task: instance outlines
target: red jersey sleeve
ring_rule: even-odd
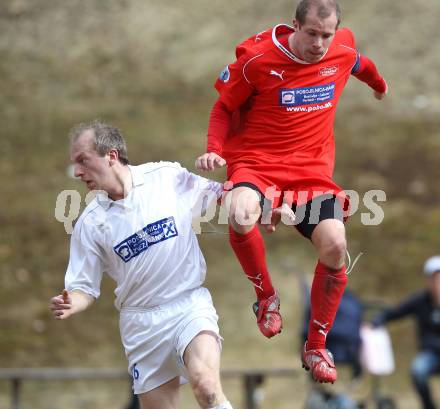
[[[254,78],[258,75],[252,71],[255,65],[254,60],[260,56],[259,49],[259,44],[271,39],[272,29],[268,29],[250,37],[238,45],[235,50],[236,60],[233,64],[228,65],[221,73],[215,84],[215,86],[220,95],[220,99],[229,111],[233,112],[246,102],[247,99],[251,96],[254,91]]]
[[[206,151],[215,153],[221,156],[224,142],[230,130],[231,126],[232,118],[232,114],[228,111],[223,103],[219,100],[217,100],[213,107],[211,111],[209,122],[208,131],[208,135],[207,147]]]
[[[235,51],[237,60],[235,62],[226,66],[215,83],[215,87],[219,93],[219,97],[212,109],[209,122],[208,131],[208,135],[207,152],[213,152],[221,155],[224,142],[227,137],[240,124],[240,108],[245,107],[255,90],[254,85],[257,74],[254,69],[253,61],[263,54],[258,53],[258,44],[271,38],[272,29],[268,29],[252,36],[241,43],[237,46]]]
[[[228,65],[221,73],[215,84],[216,89],[219,93],[219,99],[231,113],[236,110],[253,94],[254,88],[252,82],[252,76],[250,73],[250,65],[255,57],[245,53],[232,64]]]
[[[376,66],[373,61],[366,57],[360,54],[356,49],[355,40],[353,33],[348,29],[342,29],[344,32],[346,41],[348,46],[356,50],[357,56],[351,72],[356,78],[364,82],[376,91],[383,93],[385,92],[387,87],[385,81],[379,73]]]
[[[373,61],[362,55],[359,55],[358,60],[355,66],[356,70],[354,73],[352,69],[353,75],[358,79],[368,84],[371,88],[380,93],[385,93],[387,89],[387,85],[385,81],[378,71],[376,66]]]

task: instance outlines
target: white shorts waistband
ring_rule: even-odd
[[[204,287],[200,287],[195,289],[189,290],[184,292],[177,297],[170,300],[159,305],[153,306],[122,306],[120,312],[120,313],[129,312],[148,312],[166,309],[176,304],[184,303],[189,300],[192,295],[198,292],[207,292],[208,290]]]

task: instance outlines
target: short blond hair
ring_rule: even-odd
[[[111,149],[116,149],[118,153],[118,160],[124,165],[128,165],[129,163],[126,144],[124,139],[119,129],[99,120],[95,120],[89,123],[80,123],[74,126],[69,133],[70,144],[72,144],[85,132],[92,129],[94,136],[94,145],[95,149],[100,156],[105,156]]]
[[[298,22],[301,25],[305,24],[306,18],[308,14],[312,8],[316,8],[318,17],[323,19],[329,17],[335,11],[337,18],[337,23],[336,27],[338,27],[341,21],[341,10],[336,0],[301,0],[298,4],[296,9],[295,18]]]

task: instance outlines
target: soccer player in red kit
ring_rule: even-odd
[[[348,202],[341,188],[332,180],[335,154],[333,127],[338,102],[347,81],[351,75],[368,84],[374,91],[374,96],[380,100],[387,94],[387,84],[378,72],[374,63],[357,51],[353,34],[348,28],[339,29],[340,9],[335,0],[300,0],[292,27],[282,24],[253,36],[239,45],[236,50],[237,60],[224,69],[216,83],[219,96],[212,110],[209,123],[207,152],[196,160],[196,168],[209,171],[227,164],[227,178],[234,185],[228,194],[231,205],[229,216],[230,243],[245,273],[255,286],[257,302],[253,305],[260,331],[268,338],[280,332],[282,327],[278,293],[273,287],[266,263],[264,242],[256,222],[264,224],[266,208],[279,208],[282,203],[291,206],[296,216],[296,227],[302,235],[310,239],[317,251],[318,259],[311,291],[311,317],[307,340],[302,353],[303,367],[311,370],[314,380],[322,382],[334,382],[338,376],[331,354],[325,347],[326,336],[332,326],[347,280],[345,263],[346,243],[344,224]]]

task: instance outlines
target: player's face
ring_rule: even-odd
[[[74,165],[74,175],[82,180],[87,186],[88,190],[103,190],[107,191],[111,178],[111,173],[109,159],[108,155],[101,157],[96,150],[94,146],[94,136],[92,130],[87,130],[81,134],[71,146],[71,159]]]
[[[329,17],[323,19],[318,16],[315,9],[311,9],[306,18],[305,22],[302,26],[296,21],[294,21],[295,33],[293,37],[292,46],[294,54],[306,62],[313,63],[320,61],[327,51],[335,35],[337,24],[337,17],[336,12],[332,13]]]

